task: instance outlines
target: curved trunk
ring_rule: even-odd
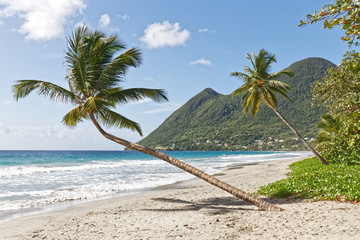
[[[144,153],[155,157],[165,161],[193,175],[200,178],[205,181],[228,192],[233,195],[258,207],[263,210],[272,211],[279,211],[284,210],[276,206],[256,197],[253,195],[243,191],[228,184],[200,170],[190,165],[172,157],[161,152],[156,151],[152,149],[139,145],[117,137],[108,133],[104,131],[93,116],[90,116],[93,123],[103,136],[108,139],[122,145],[127,147],[133,150],[139,151]]]
[[[295,134],[303,143],[321,162],[325,165],[329,165],[329,163],[319,155],[317,151],[309,145],[306,141],[297,131],[280,113],[273,107],[270,105],[269,105],[272,109],[285,124],[292,130]]]

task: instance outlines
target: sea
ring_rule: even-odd
[[[131,151],[0,151],[0,221],[35,213],[65,208],[72,204],[137,193],[149,190],[159,186],[170,184],[194,178],[194,176],[175,167],[163,161],[139,152]],[[226,169],[235,165],[302,157],[311,156],[311,152],[269,152],[261,151],[257,152],[245,151],[232,152],[224,151],[171,151],[166,154],[181,160],[209,174],[214,174]]]

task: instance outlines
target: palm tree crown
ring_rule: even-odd
[[[116,35],[112,35],[108,37],[97,31],[91,31],[84,27],[79,27],[68,40],[68,47],[65,53],[65,63],[67,67],[67,73],[66,78],[68,82],[69,90],[49,82],[34,80],[19,80],[13,87],[14,98],[17,100],[24,97],[36,89],[38,94],[47,96],[53,100],[63,102],[70,102],[75,106],[63,117],[62,122],[69,127],[74,127],[83,120],[93,118],[109,127],[115,126],[121,128],[126,128],[137,131],[141,136],[142,134],[139,124],[113,111],[116,105],[128,103],[130,101],[136,101],[147,98],[157,101],[167,100],[164,90],[158,89],[154,89],[138,88],[124,89],[118,86],[123,79],[130,67],[138,67],[142,62],[140,50],[133,48],[126,50],[124,44],[120,41]],[[115,53],[121,50],[125,50],[119,55],[114,58]]]
[[[240,72],[232,72],[230,76],[235,76],[245,81],[244,84],[233,92],[232,95],[234,97],[242,93],[243,93],[241,103],[244,107],[244,111],[247,115],[250,108],[254,118],[257,114],[261,101],[263,101],[271,108],[277,109],[277,99],[275,94],[279,94],[291,101],[291,99],[286,94],[290,87],[291,86],[279,81],[273,79],[281,75],[294,76],[294,71],[285,70],[273,73],[269,73],[272,63],[276,62],[275,55],[270,53],[263,49],[262,48],[257,56],[253,51],[252,56],[247,53],[247,59],[251,62],[252,68],[244,65],[244,73]]]

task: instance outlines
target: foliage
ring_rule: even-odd
[[[332,132],[328,140],[323,142],[320,147],[323,155],[329,162],[351,164],[360,164],[360,120],[359,116],[360,108],[360,54],[353,51],[346,54],[338,68],[330,68],[327,72],[328,74],[324,77],[323,81],[317,81],[314,86],[313,93],[313,100],[325,104],[328,110],[340,120],[339,125],[336,130],[336,132]],[[325,134],[323,130],[318,137],[320,142]]]
[[[301,198],[319,200],[337,200],[360,201],[360,165],[351,165],[333,164],[326,166],[322,165],[315,157],[291,164],[290,167],[291,171],[288,178],[261,187],[258,191],[259,194],[266,195],[273,198]]]
[[[360,112],[354,112],[352,115],[341,121],[341,123],[336,133],[324,144],[322,152],[323,156],[331,163],[347,164],[355,164],[360,165]]]
[[[159,147],[177,150],[272,150],[304,150],[303,146],[296,141],[293,134],[282,121],[281,122],[271,109],[262,104],[256,118],[251,115],[247,117],[242,112],[241,99],[238,95],[233,100],[231,95],[222,95],[209,88],[199,93],[168,117],[162,124],[139,143],[152,148]],[[295,72],[295,76],[291,78],[287,76],[281,76],[276,79],[291,86],[292,90],[287,95],[294,101],[291,103],[282,97],[278,102],[278,108],[303,136],[309,138],[316,137],[317,131],[316,124],[325,112],[324,108],[320,106],[312,106],[310,88],[314,82],[323,78],[326,70],[335,65],[323,58],[308,58],[292,64],[287,69]],[[255,145],[256,140],[267,142],[262,145]],[[285,141],[275,143],[274,138]],[[268,140],[269,136],[274,140]],[[212,141],[207,144],[207,140]],[[225,147],[226,142],[229,146]]]
[[[336,3],[331,2],[331,3],[323,6],[320,10],[316,11],[312,14],[308,14],[305,20],[301,20],[299,26],[304,26],[308,24],[312,24],[319,21],[323,21],[323,28],[331,29],[336,26],[340,26],[345,32],[344,36],[341,37],[342,40],[347,42],[350,45],[354,44],[359,45],[358,39],[360,39],[360,23],[359,19],[360,13],[360,5],[359,1],[355,0],[337,0]]]
[[[118,86],[125,76],[130,67],[138,67],[141,63],[141,54],[139,50],[135,48],[126,50],[124,45],[115,34],[108,37],[101,33],[96,31],[91,31],[84,27],[79,27],[68,40],[68,46],[65,56],[65,62],[67,66],[67,74],[66,78],[69,86],[69,90],[63,88],[49,82],[34,80],[19,80],[13,87],[13,93],[16,100],[22,99],[35,90],[40,95],[44,95],[48,97],[52,100],[63,102],[70,102],[75,106],[63,118],[62,122],[67,126],[74,127],[80,122],[86,119],[90,119],[102,122],[106,126],[111,127],[126,128],[137,131],[141,135],[142,133],[139,124],[119,114],[112,110],[119,104],[124,104],[133,101],[138,101],[145,98],[149,98],[156,101],[167,100],[164,91],[160,89],[152,89],[138,88],[124,89]],[[125,51],[114,58],[115,53],[121,50]]]
[[[359,121],[358,114],[360,111],[360,83],[359,79],[360,75],[360,53],[353,51],[345,54],[344,58],[338,68],[332,68],[328,70],[327,75],[324,80],[316,82],[313,91],[313,99],[324,104],[332,114],[341,117],[342,122],[336,132],[327,132],[323,129],[319,134],[319,141],[323,156],[330,162],[350,164],[360,164],[360,154]],[[336,2],[323,6],[323,8],[312,15],[308,14],[306,21],[301,21],[299,26],[315,23],[319,21],[323,21],[324,28],[331,29],[336,26],[341,26],[341,29],[345,30],[345,34],[341,39],[348,42],[349,46],[353,44],[359,45],[360,33],[360,23],[359,19],[360,13],[360,4],[358,0],[337,0]]]
[[[280,81],[274,80],[277,77],[284,75],[291,77],[294,77],[294,72],[290,70],[285,70],[273,73],[269,73],[271,68],[271,64],[276,62],[275,54],[272,54],[261,48],[257,56],[253,51],[252,56],[247,53],[247,59],[251,62],[252,68],[244,66],[245,73],[239,72],[232,72],[230,76],[235,76],[245,81],[244,84],[233,92],[232,95],[234,97],[242,93],[243,94],[241,101],[245,113],[247,114],[250,107],[254,117],[256,117],[261,102],[263,102],[270,107],[277,110],[277,99],[275,94],[281,95],[291,101],[287,94],[287,90],[291,89],[289,85]]]
[[[336,114],[346,115],[350,114],[355,111],[360,110],[360,80],[360,53],[352,52],[348,52],[344,57],[339,67],[333,68],[329,68],[326,75],[322,81],[317,81],[314,86],[313,93],[313,97],[314,101],[320,102],[326,105],[328,110]]]
[[[316,149],[320,150],[321,151],[325,149],[330,144],[333,139],[339,136],[339,132],[342,124],[342,121],[340,117],[334,117],[334,116],[330,114],[326,114],[322,116],[322,120],[317,125],[318,129],[319,127],[320,129],[319,133],[315,142],[316,144]]]

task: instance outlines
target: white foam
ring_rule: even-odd
[[[40,166],[20,166],[6,167],[0,168],[0,178],[7,178],[15,176],[28,175],[49,173],[62,172],[74,172],[88,170],[110,168],[117,168],[130,166],[151,165],[159,165],[165,163],[160,160],[135,160],[127,161],[121,160],[123,161],[116,162],[93,161],[92,164],[88,164],[73,166],[50,166],[46,167]]]

